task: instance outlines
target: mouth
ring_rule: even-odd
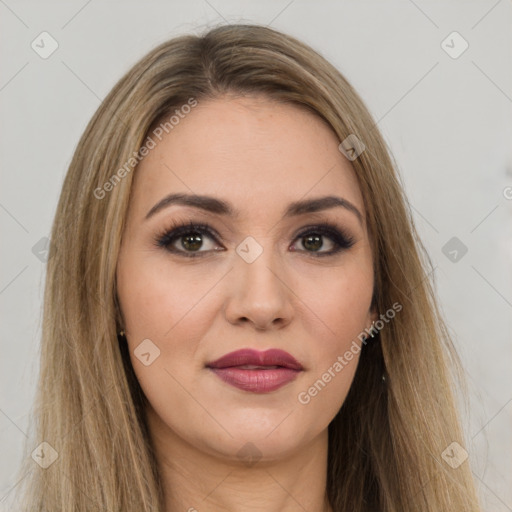
[[[243,349],[225,355],[214,361],[206,364],[206,367],[226,383],[245,391],[257,393],[264,393],[275,391],[296,378],[303,369],[302,365],[290,354],[278,349],[270,349],[263,352],[250,349]]]

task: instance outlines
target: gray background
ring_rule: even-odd
[[[512,109],[512,4],[510,0],[462,1],[277,1],[248,1],[200,0],[185,2],[79,0],[56,2],[0,0],[0,26],[2,69],[0,80],[0,107],[3,136],[0,142],[1,167],[0,222],[2,233],[0,280],[1,335],[0,382],[0,500],[5,506],[16,483],[13,474],[19,463],[37,376],[44,266],[31,250],[49,232],[64,175],[80,135],[102,99],[124,72],[151,48],[176,34],[199,31],[218,22],[257,22],[288,32],[314,47],[335,64],[362,95],[396,157],[420,233],[435,266],[434,279],[444,313],[463,360],[469,384],[470,400],[464,419],[470,461],[486,511],[512,511],[512,388],[511,384],[512,326],[512,221],[511,113]],[[470,44],[462,55],[452,59],[441,43],[455,30]],[[45,60],[30,45],[45,30],[60,46]],[[459,248],[455,262],[451,246],[443,247],[454,236],[469,250],[462,256]],[[463,42],[451,36],[444,44],[458,52]]]

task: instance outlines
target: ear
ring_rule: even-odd
[[[366,326],[369,330],[374,321],[377,321],[379,318],[378,312],[373,308],[371,308],[368,312],[366,320]]]

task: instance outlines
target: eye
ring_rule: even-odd
[[[323,223],[323,224],[309,227],[300,233],[296,238],[302,245],[305,249],[305,251],[311,253],[315,256],[321,257],[333,255],[345,249],[351,248],[355,241],[351,236],[345,233],[334,225],[329,223]],[[328,243],[323,242],[327,237]],[[327,250],[322,250],[327,246]],[[297,251],[297,249],[292,250]]]
[[[186,257],[196,257],[204,253],[220,250],[219,244],[213,243],[217,241],[216,236],[211,228],[207,225],[190,222],[187,224],[176,224],[167,229],[156,237],[155,241],[158,246],[164,248],[173,253],[177,253]],[[210,243],[204,241],[209,239]]]
[[[205,224],[196,224],[191,221],[187,224],[176,222],[157,236],[155,240],[156,245],[164,248],[170,252],[188,257],[196,257],[203,256],[213,251],[226,250],[218,242],[216,233],[211,227]],[[309,226],[295,237],[295,240],[301,243],[304,249],[298,249],[291,246],[293,252],[306,252],[315,257],[323,257],[333,255],[354,245],[354,239],[333,224],[323,222],[321,225]]]

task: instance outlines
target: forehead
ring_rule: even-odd
[[[184,116],[159,140],[153,136],[156,145],[143,159],[136,171],[133,191],[134,207],[148,209],[163,196],[172,192],[215,195],[228,200],[242,213],[249,208],[273,210],[274,206],[281,211],[283,205],[301,198],[332,194],[341,195],[363,211],[364,207],[356,177],[351,164],[338,149],[339,141],[332,129],[319,117],[308,111],[293,105],[280,103],[261,96],[212,100],[201,102]]]

